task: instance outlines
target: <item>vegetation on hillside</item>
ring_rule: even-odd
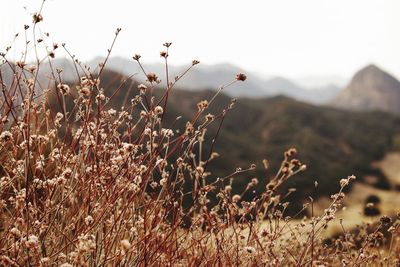
[[[291,147],[298,147],[301,157],[310,168],[285,184],[282,189],[296,188],[289,200],[301,199],[306,200],[310,194],[316,197],[321,195],[329,196],[339,189],[331,184],[340,177],[346,177],[350,172],[360,177],[360,183],[364,176],[377,176],[374,186],[388,190],[389,186],[387,179],[380,171],[370,164],[395,148],[395,141],[400,131],[400,119],[393,115],[380,112],[362,113],[338,110],[328,107],[314,106],[283,97],[252,99],[240,99],[235,103],[235,107],[224,119],[224,125],[220,130],[221,140],[215,143],[214,148],[221,156],[209,164],[215,176],[225,176],[227,170],[233,170],[234,166],[245,168],[254,162],[259,166],[252,171],[238,176],[234,183],[233,189],[236,194],[244,187],[252,177],[266,177],[253,189],[258,193],[262,192],[266,182],[274,173],[264,171],[262,160],[267,158],[272,169],[278,169],[282,159],[282,152]],[[211,99],[215,93],[214,91],[193,92],[177,89],[169,98],[168,112],[164,115],[164,125],[173,126],[182,132],[196,109],[196,104],[205,99]],[[105,96],[112,96],[109,106],[126,106],[133,97],[139,92],[138,83],[134,80],[106,69],[101,78],[103,82]],[[224,94],[221,94],[207,110],[212,114],[219,114],[233,100]],[[208,127],[205,137],[209,145],[219,128],[217,122]],[[157,86],[153,91],[154,96],[160,98],[163,94],[163,90]],[[291,206],[294,213],[301,207],[301,201]],[[52,110],[57,110],[57,102],[53,94]],[[250,191],[244,198],[249,201],[253,196]],[[207,154],[210,146],[206,144],[202,147]],[[315,181],[319,183],[318,190],[313,190]],[[66,102],[71,108],[73,98]],[[113,88],[121,88],[114,95]],[[135,115],[139,117],[139,109],[137,109]]]
[[[38,31],[43,18],[39,11],[33,15],[32,42],[26,42],[26,51],[36,52],[36,60],[32,65],[22,60],[13,64],[8,60],[7,51],[1,54],[3,64],[14,73],[10,84],[0,78],[2,88],[0,133],[0,265],[9,266],[302,266],[359,266],[384,263],[398,266],[400,249],[400,215],[384,216],[374,223],[361,225],[353,232],[344,228],[338,237],[326,240],[323,232],[343,206],[345,190],[357,177],[339,173],[341,179],[328,178],[321,186],[312,180],[311,190],[337,188],[322,215],[305,217],[299,216],[309,207],[313,210],[314,200],[311,195],[295,213],[287,211],[295,204],[287,202],[287,196],[294,193],[293,189],[285,190],[285,186],[292,181],[306,194],[310,192],[308,180],[298,177],[307,167],[299,160],[296,148],[282,149],[290,141],[309,152],[303,154],[313,160],[327,152],[333,162],[321,162],[325,174],[347,163],[327,140],[344,141],[343,150],[350,156],[360,158],[357,164],[369,160],[358,154],[367,151],[372,158],[380,156],[391,144],[391,133],[365,147],[362,142],[378,136],[378,130],[372,130],[369,137],[364,133],[356,139],[349,137],[372,126],[367,121],[386,129],[383,114],[353,115],[328,109],[316,112],[317,108],[282,98],[251,102],[246,100],[235,102],[220,93],[232,84],[246,81],[246,76],[240,73],[215,93],[207,91],[197,94],[174,90],[181,76],[169,78],[168,57],[171,43],[165,43],[160,55],[167,69],[163,75],[143,69],[147,82],[139,85],[130,80],[121,81],[119,76],[105,70],[106,60],[95,70],[89,70],[76,59],[78,84],[70,84],[63,80],[62,71],[51,68],[52,59],[61,47],[69,53],[65,45],[45,46],[49,40]],[[48,87],[44,87],[39,77],[43,61],[49,62]],[[348,123],[348,129],[339,129],[334,125],[325,125],[327,118],[336,117]],[[256,165],[246,161],[271,155],[272,161]],[[40,59],[36,51],[46,48],[46,56]],[[132,58],[141,66],[141,57],[136,55]],[[193,60],[188,71],[200,62]],[[165,84],[158,82],[161,75],[165,77]]]

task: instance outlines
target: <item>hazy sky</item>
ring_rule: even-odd
[[[261,0],[257,1],[213,0],[190,1],[168,0],[151,1],[117,0],[108,1],[92,0],[47,0],[43,13],[44,20],[40,26],[42,30],[50,32],[52,39],[60,43],[65,42],[68,46],[80,59],[87,60],[99,55],[105,55],[116,28],[121,26],[122,30],[112,55],[131,57],[134,53],[140,53],[144,61],[149,63],[159,61],[159,54],[165,41],[173,42],[170,54],[170,61],[177,64],[186,63],[198,58],[202,63],[210,64],[222,62],[230,62],[243,68],[265,74],[280,75],[295,78],[304,76],[327,75],[351,76],[353,72],[367,64],[373,62],[400,78],[400,0]],[[23,25],[31,22],[30,12],[35,12],[42,0],[1,0],[0,27],[0,49],[4,48],[12,39],[14,33],[20,32]]]

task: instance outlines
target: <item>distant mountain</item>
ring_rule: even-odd
[[[335,85],[330,84],[316,88],[310,89],[306,89],[298,85],[287,79],[280,77],[276,77],[264,82],[264,88],[269,88],[270,94],[269,96],[282,95],[286,96],[305,102],[315,104],[322,104],[327,103],[335,97],[336,97],[341,90],[341,88]]]
[[[233,81],[237,73],[245,73],[247,77],[246,83],[236,83],[223,91],[230,96],[237,97],[246,97],[255,98],[282,95],[306,102],[316,104],[325,104],[338,94],[340,88],[331,84],[326,84],[322,86],[323,82],[319,81],[320,87],[308,89],[299,85],[291,80],[281,77],[270,77],[266,79],[262,78],[257,75],[231,64],[223,63],[224,64],[206,65],[198,64],[183,76],[177,85],[178,87],[193,91],[204,90],[215,90]],[[51,72],[51,70],[61,69],[60,77],[63,81],[74,82],[78,80],[84,73],[91,72],[96,73],[99,69],[99,63],[104,63],[104,58],[98,57],[84,65],[74,65],[72,61],[68,59],[59,58],[51,61],[51,65],[47,62],[42,63],[39,70],[39,82],[43,88],[54,82]],[[132,78],[142,83],[146,78],[136,61],[120,57],[110,57],[106,64],[106,69],[128,76],[134,75]],[[165,66],[159,62],[155,64],[142,64],[146,72],[155,72],[162,81],[162,85],[166,83],[165,70]],[[179,66],[169,65],[169,77],[171,79],[183,73],[191,65],[190,63],[186,66]],[[8,72],[3,79],[10,80],[12,75]]]
[[[333,106],[351,110],[367,111],[376,110],[400,114],[400,82],[391,75],[376,66],[371,64],[362,69],[356,73],[349,84],[331,103]]]
[[[297,78],[294,78],[293,81],[297,84],[305,88],[319,88],[324,87],[331,84],[341,88],[343,88],[347,85],[348,81],[348,79],[338,75],[310,75],[301,77]]]
[[[283,95],[299,100],[316,104],[323,104],[328,102],[339,93],[339,87],[333,86],[323,86],[309,90],[300,86],[288,79],[280,77],[274,77],[267,79],[260,78],[259,76],[228,63],[223,64],[209,65],[198,65],[185,75],[179,82],[179,86],[187,90],[202,90],[207,89],[216,90],[221,86],[233,80],[236,74],[240,72],[246,73],[248,77],[245,84],[236,84],[228,88],[225,93],[231,96],[238,97],[259,97]],[[107,63],[107,67],[111,70],[127,75],[137,74],[134,79],[144,80],[145,78],[138,65],[135,61],[119,57],[111,57]],[[145,70],[157,73],[161,79],[165,80],[165,66],[162,64],[144,64]],[[173,77],[183,72],[189,66],[174,66],[170,65],[169,70],[170,76]],[[94,66],[101,62],[102,58],[97,58],[89,65]]]

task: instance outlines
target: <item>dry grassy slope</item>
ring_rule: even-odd
[[[376,166],[382,169],[383,172],[388,179],[393,189],[394,188],[400,185],[400,153],[398,152],[390,152],[392,153],[387,153],[384,158],[380,161],[376,163]]]
[[[381,190],[366,184],[356,183],[353,187],[351,192],[347,194],[344,202],[345,208],[336,214],[336,219],[330,223],[325,234],[328,236],[340,233],[344,233],[340,221],[342,218],[342,224],[345,230],[349,231],[357,227],[356,226],[366,222],[374,222],[378,221],[380,216],[383,215],[395,216],[400,210],[400,195],[397,191]],[[365,205],[365,201],[371,194],[379,197],[381,201],[379,208],[381,212],[381,215],[372,217],[365,216],[363,212]],[[328,207],[330,202],[328,198],[320,198],[314,207],[317,215],[323,214],[324,209]]]
[[[386,154],[382,160],[374,163],[374,167],[381,169],[391,184],[392,190],[381,190],[367,184],[355,184],[351,192],[346,195],[345,202],[344,201],[346,208],[338,212],[336,218],[328,227],[326,235],[332,235],[343,232],[342,227],[340,224],[340,219],[343,220],[342,224],[346,231],[353,229],[364,222],[372,222],[377,221],[380,216],[368,217],[364,215],[364,209],[367,198],[372,195],[378,196],[381,201],[378,207],[381,212],[381,215],[386,215],[393,216],[399,212],[400,212],[400,193],[394,188],[398,185],[400,185],[400,152],[391,152]],[[330,201],[327,197],[323,197],[316,202],[315,207],[317,214],[322,214],[325,208],[329,207]]]

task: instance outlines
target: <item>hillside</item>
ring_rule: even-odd
[[[370,166],[372,162],[382,158],[386,152],[392,149],[393,141],[400,132],[400,118],[380,112],[357,113],[312,105],[300,102],[281,96],[271,98],[253,99],[247,98],[239,99],[234,108],[228,113],[214,149],[222,156],[208,166],[213,173],[211,180],[228,174],[238,167],[246,168],[252,163],[256,163],[258,168],[254,171],[242,176],[234,182],[234,190],[241,191],[253,176],[266,178],[260,181],[257,190],[261,191],[265,184],[278,168],[281,161],[283,151],[291,147],[297,147],[300,152],[300,158],[308,167],[307,171],[297,176],[287,183],[285,187],[297,187],[297,192],[292,196],[304,198],[313,192],[314,181],[318,181],[319,185],[316,195],[328,195],[336,191],[339,186],[337,181],[341,178],[354,174],[359,177],[358,181],[362,183],[364,175],[373,175],[377,177],[376,187],[387,188],[388,184],[383,174],[378,170]],[[200,100],[211,99],[214,94],[212,90],[195,92],[176,89],[172,91],[169,100],[169,107],[166,114],[166,126],[173,124],[181,130],[197,110],[196,105]],[[125,106],[131,98],[138,93],[137,83],[130,79],[114,97],[110,106]],[[102,76],[102,81],[106,94],[110,95],[120,82],[123,76],[106,70]],[[210,114],[218,114],[230,103],[231,98],[222,94],[209,109]],[[215,135],[219,124],[218,119],[209,129],[206,136],[208,144]],[[265,158],[271,162],[270,171],[266,174],[262,167],[261,161]],[[162,90],[153,91],[157,97],[161,96]],[[179,116],[183,116],[179,121],[174,120]],[[210,147],[205,146],[205,155]]]
[[[376,110],[400,114],[400,82],[390,74],[382,70],[378,67],[374,65],[369,65],[359,71],[355,74],[347,88],[340,93],[332,102],[332,105],[338,107],[351,110],[367,111]]]

